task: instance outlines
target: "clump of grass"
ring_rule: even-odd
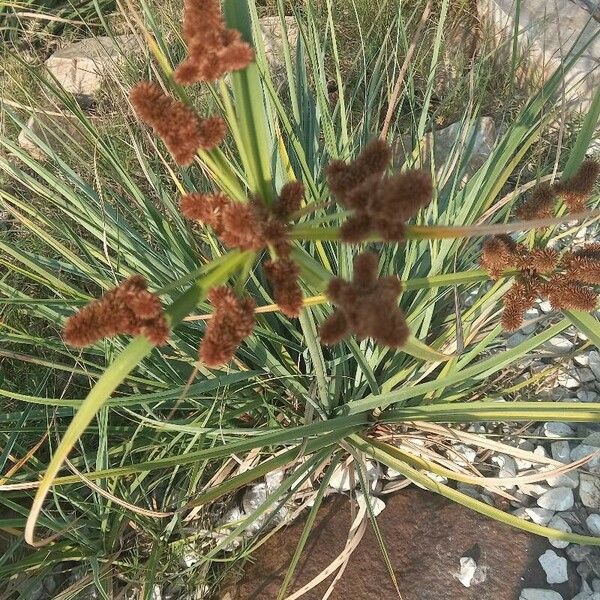
[[[2,305],[48,324],[48,337],[33,336],[26,323],[3,333],[6,342],[23,349],[21,362],[36,360],[43,374],[37,389],[3,382],[0,394],[9,401],[0,422],[3,444],[0,504],[8,513],[0,522],[11,534],[7,561],[0,566],[7,594],[25,594],[53,570],[80,565],[83,577],[76,581],[58,577],[63,592],[94,586],[109,594],[185,580],[190,587],[220,580],[219,562],[251,553],[284,505],[301,507],[302,491],[314,500],[308,523],[319,508],[332,470],[348,453],[355,459],[358,479],[367,490],[360,457],[364,454],[403,473],[409,479],[489,516],[547,537],[596,544],[597,540],[540,527],[494,509],[426,476],[429,471],[460,481],[462,477],[434,456],[426,459],[389,443],[386,430],[430,436],[462,435],[461,426],[472,422],[593,421],[600,415],[598,404],[535,402],[518,396],[504,404],[487,400],[488,381],[574,323],[595,343],[600,342],[597,321],[591,315],[567,310],[557,313],[557,322],[511,349],[501,351],[497,309],[509,286],[511,273],[502,273],[457,320],[454,289],[490,281],[477,264],[482,245],[464,241],[490,234],[553,227],[571,218],[505,225],[506,208],[519,200],[518,189],[509,204],[497,195],[512,180],[515,168],[543,133],[561,82],[558,73],[523,108],[484,165],[465,185],[459,185],[470,147],[458,144],[447,162],[458,165],[416,214],[406,214],[401,243],[385,243],[375,229],[357,247],[340,242],[340,228],[350,215],[331,204],[324,167],[339,159],[349,171],[368,140],[381,134],[379,116],[392,101],[387,71],[398,73],[402,60],[393,48],[384,45],[380,59],[364,63],[335,100],[326,93],[331,72],[342,82],[343,60],[332,50],[332,70],[328,73],[321,60],[324,39],[329,36],[329,48],[341,47],[335,27],[318,19],[315,6],[298,15],[303,36],[293,70],[291,49],[286,46],[289,95],[280,98],[270,77],[256,30],[258,11],[254,2],[225,1],[227,27],[238,29],[257,52],[255,63],[206,88],[212,103],[201,106],[227,120],[230,134],[222,146],[201,150],[190,167],[178,165],[152,133],[135,122],[127,103],[128,85],[115,86],[126,127],[110,136],[49,82],[39,82],[75,120],[91,144],[90,154],[69,151],[70,139],[41,145],[49,157],[45,164],[31,159],[9,136],[0,136],[0,170],[13,185],[0,191],[0,203],[37,244],[26,248],[14,239],[0,240],[6,275],[0,281]],[[378,282],[404,283],[400,304],[409,329],[396,350],[374,342],[370,328],[324,348],[317,329],[333,312],[324,292],[350,279],[355,256],[366,247],[378,251]],[[120,335],[79,351],[67,346],[56,332],[74,312],[136,273],[160,299],[172,329],[169,345],[159,350],[143,335],[129,341]],[[235,305],[251,297],[257,306],[253,333],[217,323],[237,352],[225,370],[198,361],[198,342],[210,332],[213,308],[205,299],[210,289],[229,283],[225,301]],[[157,24],[152,7],[143,1],[135,21],[154,52],[145,72],[177,101],[192,106],[196,88],[180,88],[170,77],[182,54],[167,41],[178,37]],[[290,261],[304,301],[297,320],[282,314],[260,262],[264,253],[271,262]],[[389,137],[410,133],[419,138],[431,123],[432,87],[417,99],[415,73],[410,71],[396,101],[416,109],[409,123],[394,109]],[[284,479],[256,511],[226,525],[220,520],[231,495],[276,469],[287,469]],[[191,224],[179,211],[182,195],[223,194],[239,204],[229,220]],[[566,180],[578,169],[598,118],[599,99],[583,124],[564,168]],[[281,218],[276,212],[285,183],[302,180],[304,205]],[[360,182],[353,181],[351,209],[365,196],[364,181],[387,190],[382,173],[366,169]],[[406,18],[396,13],[390,18],[390,38],[408,40]],[[22,536],[33,542],[36,523],[41,537],[57,536],[48,547],[30,554]],[[182,551],[189,546],[195,549],[194,579],[182,563]],[[235,218],[246,210],[256,229],[244,236]],[[373,296],[373,277],[358,277],[361,298]],[[24,115],[8,105],[6,118],[20,126]],[[466,111],[460,123],[469,131],[477,113]],[[43,379],[61,373],[50,396]],[[222,234],[229,227],[239,240],[229,245]],[[303,548],[301,542],[289,571],[288,582]],[[476,483],[498,490],[498,484],[485,478]],[[316,489],[305,487],[318,472]],[[42,352],[51,353],[52,360],[39,361]],[[450,434],[438,424],[454,424]]]

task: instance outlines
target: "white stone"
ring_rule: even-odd
[[[356,499],[358,503],[361,508],[364,507],[367,511],[367,497],[371,508],[371,509],[375,517],[376,517],[384,510],[386,506],[384,501],[377,497],[370,495],[366,496],[360,491],[356,493]]]
[[[339,492],[349,491],[360,484],[360,479],[354,464],[347,465],[343,463],[339,463],[335,468],[328,485]],[[367,476],[369,480],[371,489],[375,488],[378,479],[381,475],[381,468],[373,461],[367,460],[366,463]]]
[[[598,455],[588,461],[583,468],[595,474],[600,474],[600,448],[583,443],[572,449],[570,455],[571,461],[574,462],[591,455],[598,453]]]
[[[586,48],[575,63],[564,75],[565,79],[564,91],[566,109],[585,112],[589,108],[600,79],[600,39],[594,37],[599,27],[598,22],[591,18],[589,12],[569,0],[528,0],[521,4],[518,41],[521,51],[527,55],[527,70],[523,74],[528,80],[547,79],[561,66],[561,62],[571,49],[577,50]],[[515,27],[515,0],[479,0],[478,5],[480,17],[497,33],[499,41],[510,47],[508,42],[512,40]]]
[[[595,381],[596,377],[592,370],[589,368],[585,367],[577,370],[577,377],[581,383],[589,383]]]
[[[452,450],[448,453],[450,458],[459,466],[467,466],[475,462],[477,457],[477,451],[470,447],[463,444],[457,444],[452,447]]]
[[[295,65],[297,46],[299,35],[299,29],[295,17],[291,16],[284,17],[285,21],[285,31],[279,16],[266,16],[259,19],[259,24],[265,50],[265,54],[271,73],[276,84],[282,84],[286,78],[284,51],[284,35],[287,35],[290,52],[291,64]]]
[[[597,392],[589,390],[578,390],[577,397],[580,401],[585,402],[593,402],[597,401],[598,396]]]
[[[141,48],[135,36],[131,35],[124,35],[113,38],[106,36],[85,39],[73,44],[68,45],[52,54],[46,62],[47,69],[64,89],[68,92],[78,96],[95,97],[100,89],[103,81],[111,71],[115,71],[123,62],[126,56],[136,52],[140,52]]]
[[[559,593],[552,590],[539,589],[533,588],[524,588],[520,593],[519,600],[563,600],[563,597]]]
[[[579,482],[579,475],[577,471],[569,471],[571,472],[564,473],[557,475],[548,477],[546,480],[549,485],[554,488],[562,487],[566,487],[572,489],[578,488]]]
[[[568,581],[567,564],[567,560],[563,557],[558,556],[553,550],[547,550],[539,559],[540,564],[545,572],[547,583],[551,584],[558,583],[563,583]]]
[[[446,163],[456,148],[460,148],[462,144],[469,149],[469,162],[466,168],[466,176],[472,175],[483,165],[490,155],[495,146],[496,138],[496,128],[492,117],[486,116],[475,120],[471,125],[470,129],[464,130],[464,124],[458,122],[437,131],[426,133],[419,143],[420,160],[416,163],[426,170],[430,169],[432,153],[437,174],[439,178],[447,167]],[[413,152],[413,139],[409,136],[404,136],[402,140],[400,151],[405,154],[400,159],[407,159]]]
[[[285,476],[285,470],[278,470],[273,472],[266,474],[265,477],[265,482],[268,492],[271,493],[277,489],[281,484]]]
[[[568,523],[559,515],[556,515],[549,521],[548,526],[549,528],[558,530],[567,533],[571,533],[572,530]],[[548,538],[551,545],[557,548],[562,549],[566,548],[569,544],[569,542],[550,538]]]
[[[457,578],[464,587],[470,587],[472,581],[476,571],[477,565],[474,559],[470,557],[460,557],[460,571],[457,576]]]
[[[255,512],[258,508],[264,504],[267,498],[268,492],[266,483],[261,483],[250,486],[245,492],[242,501],[242,505],[245,513],[250,515]]]
[[[600,509],[600,479],[598,476],[585,473],[580,473],[580,481],[579,492],[582,503],[587,507],[593,509]]]
[[[538,306],[543,313],[549,313],[553,311],[551,304],[549,301],[541,301]]]
[[[227,524],[241,520],[244,515],[239,507],[236,505],[229,509],[223,516],[219,522],[223,524]]]
[[[589,364],[589,358],[588,354],[579,354],[573,357],[573,361],[578,365],[582,367],[587,367]]]
[[[151,597],[150,595],[151,600],[162,600],[162,596],[161,589],[159,585],[155,584],[153,587]]]
[[[597,350],[593,350],[588,353],[589,367],[593,372],[596,378],[600,380],[600,355]]]
[[[575,432],[568,424],[561,422],[548,422],[543,425],[544,436],[551,438],[561,438],[573,436]]]
[[[574,344],[570,340],[563,336],[555,336],[542,345],[541,349],[548,352],[563,354],[571,351]]]
[[[574,389],[579,387],[580,382],[572,373],[568,372],[560,372],[557,377],[557,383],[561,386],[568,389]]]
[[[547,525],[550,521],[554,515],[554,511],[547,509],[539,507],[529,507],[525,509],[526,513],[533,522],[539,525]]]
[[[538,499],[542,495],[548,491],[548,487],[543,485],[539,483],[526,483],[524,484],[520,483],[516,485],[520,491],[528,496]]]
[[[588,516],[586,520],[586,524],[589,530],[592,534],[596,536],[600,536],[600,514],[593,513]]]
[[[565,440],[559,440],[551,443],[551,454],[553,459],[560,462],[565,463],[569,462],[570,454],[570,449],[569,442]]]
[[[565,487],[558,487],[549,490],[537,499],[537,504],[541,507],[549,510],[560,511],[570,510],[574,503],[574,497],[572,489]]]
[[[516,477],[518,471],[518,467],[516,462],[512,456],[505,454],[499,454],[491,457],[491,462],[499,467],[498,477],[503,478],[509,478]]]

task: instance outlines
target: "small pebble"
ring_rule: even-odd
[[[561,422],[548,422],[543,425],[544,436],[551,438],[562,438],[569,437],[573,436],[575,432],[568,424]]]
[[[600,536],[600,514],[592,513],[587,517],[586,522],[588,529],[592,534],[596,536]]]
[[[529,507],[525,508],[525,512],[533,522],[539,525],[547,525],[554,515],[554,511],[539,507]]]
[[[582,402],[595,402],[598,397],[598,393],[594,391],[588,390],[578,390],[577,395],[578,400]]]
[[[548,527],[552,529],[556,529],[563,532],[567,533],[571,533],[572,531],[571,527],[568,524],[560,515],[556,515],[548,522]],[[555,547],[561,549],[566,548],[570,543],[566,541],[549,538],[550,544]]]
[[[588,363],[589,367],[593,372],[596,378],[596,379],[600,379],[600,355],[597,350],[593,350],[588,353]]]
[[[559,593],[552,590],[539,589],[533,588],[526,588],[521,591],[519,598],[519,600],[563,600],[563,597]]]
[[[570,449],[569,442],[565,440],[560,440],[551,443],[551,454],[553,459],[560,462],[565,463],[569,462],[570,454]]]
[[[596,378],[595,375],[590,368],[584,368],[586,367],[578,369],[577,373],[579,381],[583,383],[587,383],[595,381]]]
[[[460,557],[460,571],[457,577],[458,579],[464,587],[470,587],[472,581],[476,571],[477,565],[474,559],[470,557]]]
[[[577,488],[579,484],[579,473],[576,471],[569,471],[571,472],[564,473],[557,475],[548,477],[546,480],[549,485],[554,488],[559,487],[567,487],[573,489]]]
[[[567,564],[567,560],[563,557],[558,556],[553,550],[548,550],[538,558],[539,561],[546,575],[546,579],[548,584],[561,583],[568,581]]]
[[[556,487],[548,491],[537,499],[537,504],[541,507],[549,510],[560,511],[570,510],[574,503],[574,498],[572,489],[565,487]]]
[[[367,498],[369,499],[372,512],[375,517],[376,517],[384,510],[386,506],[384,501],[377,497],[369,495],[370,496],[365,496],[363,492],[360,491],[356,493],[356,500],[361,508],[364,506],[367,510]]]
[[[565,551],[570,561],[578,563],[583,561],[593,552],[593,548],[590,546],[575,544],[568,547]]]
[[[558,373],[557,381],[558,385],[568,389],[574,389],[579,387],[580,381],[570,373],[564,372]]]

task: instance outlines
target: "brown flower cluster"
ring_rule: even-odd
[[[207,296],[215,308],[199,350],[200,359],[208,367],[215,368],[223,365],[230,361],[243,340],[251,334],[254,326],[255,318],[255,302],[250,298],[239,299],[232,289],[226,286],[220,286],[211,290]]]
[[[180,164],[185,165],[192,163],[198,149],[211,149],[217,145],[223,140],[226,130],[225,122],[219,117],[199,118],[189,106],[166,95],[159,86],[150,82],[143,82],[136,85],[130,92],[130,99],[139,118],[146,123],[150,125],[163,140],[176,161]]]
[[[369,252],[363,252],[355,258],[353,268],[353,280],[349,281],[339,278],[332,279],[326,290],[326,295],[338,309],[321,325],[320,332],[321,341],[328,345],[335,344],[348,334],[353,333],[360,339],[369,337],[386,346],[397,348],[404,345],[409,335],[409,330],[404,316],[397,303],[402,289],[401,282],[395,277],[378,278],[378,256]]]
[[[413,170],[391,176],[384,175],[391,161],[391,150],[385,141],[377,139],[370,142],[356,159],[348,164],[341,161],[334,161],[328,166],[327,177],[330,190],[338,201],[346,208],[355,212],[341,226],[341,238],[345,241],[353,243],[365,240],[370,234],[377,233],[386,241],[402,241],[405,237],[405,223],[431,201],[433,190],[431,178],[422,170]]]
[[[142,276],[133,276],[105,294],[102,299],[94,301],[69,318],[64,329],[64,340],[72,346],[83,347],[91,345],[104,338],[121,334],[144,335],[155,345],[162,345],[166,343],[170,332],[159,298],[147,290],[147,283]]]
[[[174,76],[177,81],[182,84],[190,84],[202,81],[214,81],[227,73],[245,68],[254,58],[254,52],[250,45],[243,40],[239,31],[227,28],[222,15],[219,0],[185,0],[184,9],[183,35],[187,46],[188,56],[176,70]]]
[[[585,284],[600,285],[600,244],[593,244],[576,251],[563,253],[562,258],[556,250],[549,248],[537,248],[530,250],[524,245],[517,243],[506,235],[491,237],[485,241],[481,261],[482,267],[487,270],[492,278],[498,278],[505,270],[514,269],[519,272],[513,285],[504,298],[504,308],[501,322],[504,329],[508,331],[514,331],[522,326],[525,312],[534,305],[536,299],[543,296],[547,297],[554,309],[591,311],[595,309],[598,301],[596,292]]]
[[[516,210],[517,217],[523,220],[545,219],[553,216],[557,202],[561,197],[571,213],[585,212],[587,202],[591,196],[600,173],[600,163],[594,160],[585,160],[576,173],[570,179],[551,185],[546,183],[540,184],[534,188],[530,196]]]
[[[265,273],[274,289],[275,300],[284,314],[291,317],[297,317],[302,307],[302,292],[298,282],[299,270],[296,264],[289,258],[291,247],[287,236],[288,230],[288,221],[299,208],[304,194],[304,188],[300,182],[291,182],[283,186],[278,199],[270,210],[261,199],[255,198],[246,203],[236,202],[222,194],[189,194],[181,200],[181,212],[188,218],[211,226],[227,247],[253,251],[259,251],[267,247],[273,248],[277,258],[264,264]]]

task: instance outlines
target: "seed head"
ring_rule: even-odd
[[[370,337],[383,345],[396,348],[404,345],[410,334],[404,315],[398,306],[397,301],[401,291],[401,282],[395,277],[377,278],[378,257],[372,253],[364,252],[355,259],[353,280],[349,282],[339,278],[332,279],[326,290],[327,296],[338,309],[320,326],[321,341],[326,344],[333,344],[349,333],[353,333],[360,339]]]
[[[219,0],[185,0],[184,7],[184,18],[183,35],[187,46],[188,56],[176,70],[174,75],[176,80],[182,84],[189,84],[202,81],[214,81],[227,73],[245,68],[254,58],[254,53],[250,45],[243,40],[240,33],[236,30],[226,28],[221,12]]]
[[[69,318],[65,324],[64,333],[65,341],[75,347],[89,346],[104,338],[122,334],[146,336],[155,345],[162,345],[166,343],[170,333],[159,298],[147,290],[147,283],[142,276],[133,276],[105,294],[102,299],[94,301]]]
[[[547,297],[553,309],[558,310],[579,310],[589,312],[595,310],[598,300],[597,295],[593,289],[576,282],[568,279],[563,275],[559,275],[552,278],[544,284],[542,290]]]
[[[539,294],[539,282],[535,279],[526,277],[522,277],[514,282],[512,286],[504,297],[504,308],[501,320],[502,327],[507,331],[514,331],[520,328],[523,324],[525,312],[533,306]]]
[[[553,216],[554,210],[557,200],[557,194],[554,187],[547,183],[541,183],[536,186],[529,197],[517,208],[516,213],[517,217],[522,220],[531,220],[548,218]]]
[[[503,234],[487,238],[483,246],[483,250],[480,262],[482,268],[486,270],[492,278],[499,278],[505,270],[515,267],[522,252],[521,246],[514,241],[510,236]]]
[[[223,210],[232,202],[225,195],[220,193],[210,194],[192,193],[183,197],[180,204],[180,208],[183,215],[188,219],[198,221],[213,228],[218,235],[223,234]]]
[[[208,367],[215,368],[223,365],[230,361],[240,345],[252,332],[255,320],[255,302],[249,298],[239,299],[231,288],[222,286],[213,289],[208,293],[208,298],[215,308],[212,318],[209,322],[199,350],[200,360]]]
[[[295,262],[288,258],[278,258],[277,260],[264,262],[264,269],[266,275],[274,289],[274,298],[280,309],[284,314],[291,318],[298,316],[303,305],[303,295],[299,283],[300,270]]]
[[[587,203],[594,189],[597,180],[600,174],[600,163],[594,160],[589,159],[584,161],[579,169],[571,178],[566,181],[556,184],[555,188],[558,195],[561,196],[571,211],[575,213],[584,211]]]
[[[338,201],[349,208],[354,208],[346,205],[345,196],[371,176],[381,177],[388,167],[391,160],[391,150],[388,144],[377,138],[367,144],[363,150],[353,162],[347,164],[342,161],[337,160],[330,163],[327,169],[327,178],[330,190]]]
[[[199,149],[208,149],[212,148],[221,142],[226,130],[224,121],[218,117],[212,117],[203,120],[199,119],[192,109],[186,105],[164,94],[160,87],[150,82],[142,82],[135,86],[130,93],[130,99],[137,115],[141,120],[150,125],[163,140],[178,164],[186,165],[191,163]]]

